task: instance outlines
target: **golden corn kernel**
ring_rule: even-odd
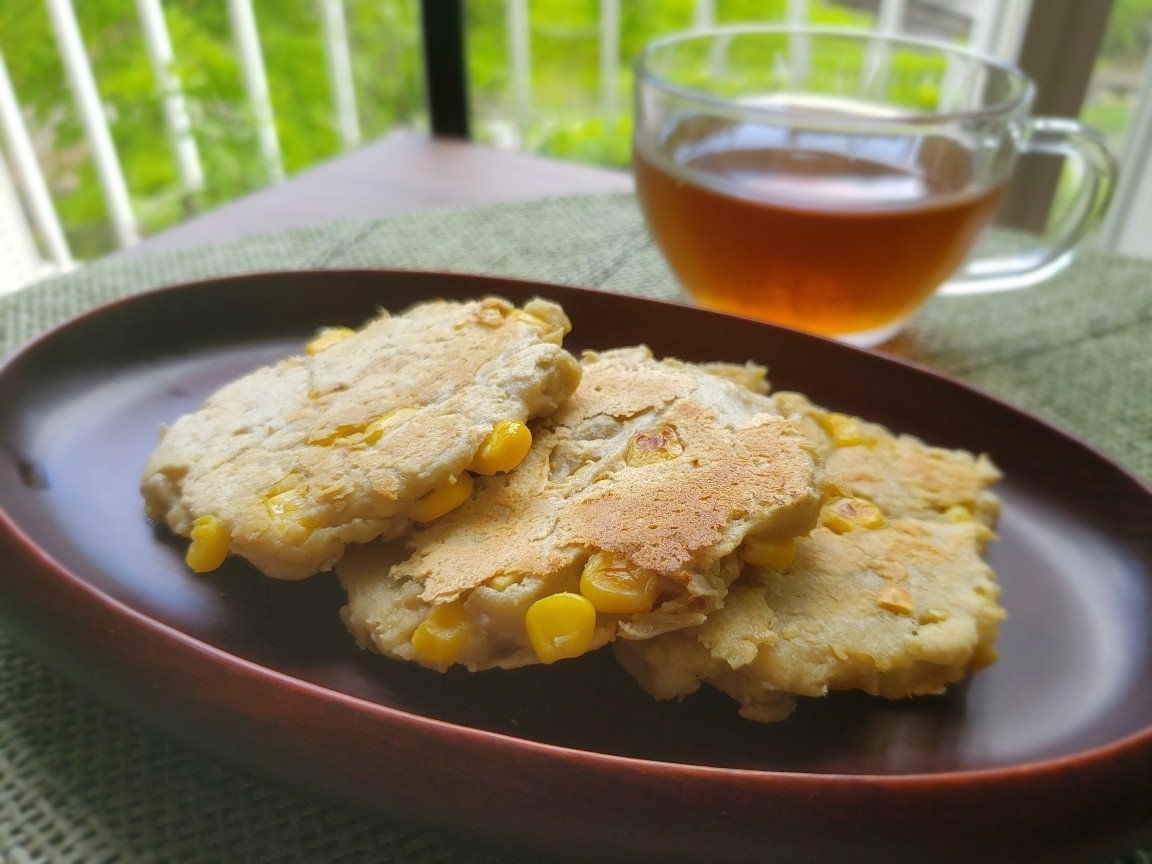
[[[659,589],[659,575],[654,571],[636,567],[625,558],[606,551],[597,551],[591,555],[582,572],[579,586],[580,594],[591,602],[596,611],[611,614],[626,614],[648,612],[654,607]]]
[[[946,521],[957,523],[972,521],[974,517],[972,511],[963,505],[958,504],[949,507],[944,511],[943,515]]]
[[[280,491],[271,491],[264,499],[264,504],[269,515],[274,519],[290,518],[294,520],[303,514],[308,505],[307,498],[298,488],[291,487]]]
[[[884,523],[882,511],[872,502],[859,498],[838,498],[825,504],[821,511],[820,522],[830,530],[838,534],[843,534],[856,528],[873,529],[881,527]]]
[[[297,488],[288,488],[288,490],[268,495],[264,500],[264,506],[274,521],[283,520],[290,520],[297,523],[303,524],[308,513],[308,498]]]
[[[519,465],[528,452],[532,442],[532,433],[526,425],[517,421],[507,420],[496,424],[480,445],[468,470],[487,475],[509,471]]]
[[[302,543],[316,526],[309,500],[304,492],[295,484],[300,482],[299,475],[292,473],[271,487],[264,497],[263,502],[274,531],[282,541],[294,544]]]
[[[538,658],[545,664],[550,664],[558,660],[580,656],[588,651],[594,634],[596,618],[596,611],[591,601],[579,594],[564,592],[544,597],[534,602],[527,610],[525,621],[529,641]]]
[[[504,591],[520,582],[520,577],[514,574],[502,573],[490,578],[486,584],[493,589],[499,591]]]
[[[536,329],[543,333],[551,329],[552,325],[548,322],[531,313],[519,308],[514,308],[507,315],[507,320],[523,323]]]
[[[859,419],[839,412],[829,412],[818,417],[818,423],[838,447],[846,447],[860,445],[867,441],[863,428]]]
[[[422,658],[432,663],[443,664],[452,662],[459,654],[469,638],[469,625],[462,602],[454,602],[434,607],[414,631],[410,641],[411,645]]]
[[[334,428],[328,428],[313,432],[307,439],[308,444],[322,446],[348,446],[361,443],[374,444],[390,429],[398,425],[415,412],[416,408],[395,408],[372,420],[360,423],[342,424]]]
[[[191,542],[186,553],[186,563],[194,572],[203,573],[215,570],[223,563],[229,552],[229,532],[221,520],[213,515],[204,515],[195,518],[191,532]]]
[[[315,431],[306,439],[307,443],[312,445],[327,446],[350,443],[352,437],[362,434],[364,427],[360,424],[342,424],[333,429],[324,429],[325,435]]]
[[[913,611],[913,605],[911,596],[907,588],[900,584],[889,583],[885,585],[877,592],[876,599],[877,605],[886,610],[901,615],[911,615]]]
[[[458,477],[449,478],[449,481],[431,491],[415,502],[412,512],[412,518],[418,522],[429,522],[439,518],[463,504],[471,495],[474,484],[473,476],[465,472]]]
[[[279,495],[282,493],[295,490],[302,483],[302,477],[294,471],[288,474],[271,486],[268,490],[265,496],[266,500]]]
[[[560,346],[563,338],[570,329],[570,324],[563,316],[557,317],[550,314],[546,317],[541,317],[526,309],[513,308],[507,315],[507,320],[525,324],[538,331],[541,340]],[[532,305],[531,301],[528,305]]]
[[[412,407],[403,407],[390,410],[368,423],[364,429],[364,443],[371,445],[377,443],[385,432],[401,424],[413,414],[417,413],[417,409]]]
[[[748,536],[739,550],[739,557],[747,563],[756,566],[782,569],[791,564],[795,557],[796,551],[795,539],[790,538],[778,541],[773,541],[755,536]]]
[[[630,441],[625,456],[626,463],[632,468],[674,458],[683,453],[683,447],[673,426],[665,425],[661,428],[651,432],[637,432]]]
[[[311,356],[317,354],[354,334],[354,330],[347,327],[324,328],[311,340],[305,345],[305,353]]]

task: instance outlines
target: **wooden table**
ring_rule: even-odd
[[[486,147],[465,140],[431,137],[411,132],[398,132],[272,186],[228,204],[150,238],[130,250],[128,254],[186,248],[341,219],[373,218],[432,209],[585,193],[628,191],[634,188],[630,174]]]

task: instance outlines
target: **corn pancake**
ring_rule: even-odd
[[[998,624],[1006,615],[998,603],[1000,588],[982,556],[998,514],[998,500],[989,488],[1000,475],[987,457],[927,446],[913,436],[893,435],[881,426],[817,408],[801,395],[782,393],[776,397],[784,412],[799,417],[825,461],[822,524],[796,543],[793,560],[747,567],[729,592],[723,608],[711,614],[705,623],[639,643],[616,643],[616,657],[648,693],[660,699],[685,697],[706,682],[737,700],[742,716],[761,721],[781,720],[793,711],[796,696],[820,697],[833,690],[857,689],[889,699],[934,693],[995,661]]]
[[[763,369],[719,365],[708,369],[672,360],[655,360],[645,347],[584,354],[582,384],[560,410],[535,424],[533,446],[515,473],[480,479],[472,501],[412,535],[407,551],[379,543],[351,550],[336,568],[350,598],[341,615],[361,646],[440,670],[457,663],[471,669],[508,668],[576,656],[617,638],[640,639],[699,622],[718,607],[741,566],[734,553],[748,534],[782,542],[811,530],[820,503],[818,461],[797,420],[780,416],[771,399],[731,379],[758,386]]]
[[[494,430],[521,428],[529,419],[550,413],[572,394],[580,378],[580,363],[560,345],[571,324],[557,304],[534,298],[521,309],[504,300],[490,297],[466,302],[431,301],[394,316],[385,311],[358,330],[323,331],[302,354],[259,369],[220,389],[195,412],[178,418],[162,435],[144,470],[141,486],[148,514],[181,535],[192,537],[188,562],[197,570],[215,569],[227,554],[241,555],[270,577],[295,580],[332,567],[347,545],[398,536],[416,519],[427,519],[467,497],[480,450],[491,442]]]

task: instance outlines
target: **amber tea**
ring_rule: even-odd
[[[954,155],[921,174],[837,153],[779,149],[714,150],[676,167],[642,152],[634,155],[637,191],[649,224],[675,273],[696,301],[706,306],[831,335],[878,330],[908,317],[959,267],[996,209],[1001,188],[968,192],[963,189],[968,156],[957,146]]]
[[[1101,138],[1079,123],[1031,117],[1032,84],[1012,66],[954,46],[872,32],[782,26],[717,28],[672,35],[648,44],[637,62],[633,163],[638,196],[654,239],[689,295],[702,305],[828,335],[859,345],[874,345],[895,333],[934,292],[967,293],[1023,287],[1043,281],[1069,262],[1077,244],[1098,219],[1114,180],[1114,165]],[[1018,155],[1028,152],[1059,153],[1079,162],[1083,172],[1066,218],[1030,248],[994,257],[969,258],[971,250],[994,216]]]

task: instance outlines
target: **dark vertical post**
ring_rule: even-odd
[[[1077,118],[1082,106],[1107,26],[1113,0],[1037,0],[1032,5],[1018,65],[1037,85],[1034,115]],[[1045,228],[1061,172],[1062,160],[1055,157],[1033,156],[1021,161],[1008,188],[997,220],[1002,224],[1039,233]]]
[[[467,74],[467,63],[465,44],[464,0],[420,0],[426,88],[432,134],[439,136],[470,138]]]

